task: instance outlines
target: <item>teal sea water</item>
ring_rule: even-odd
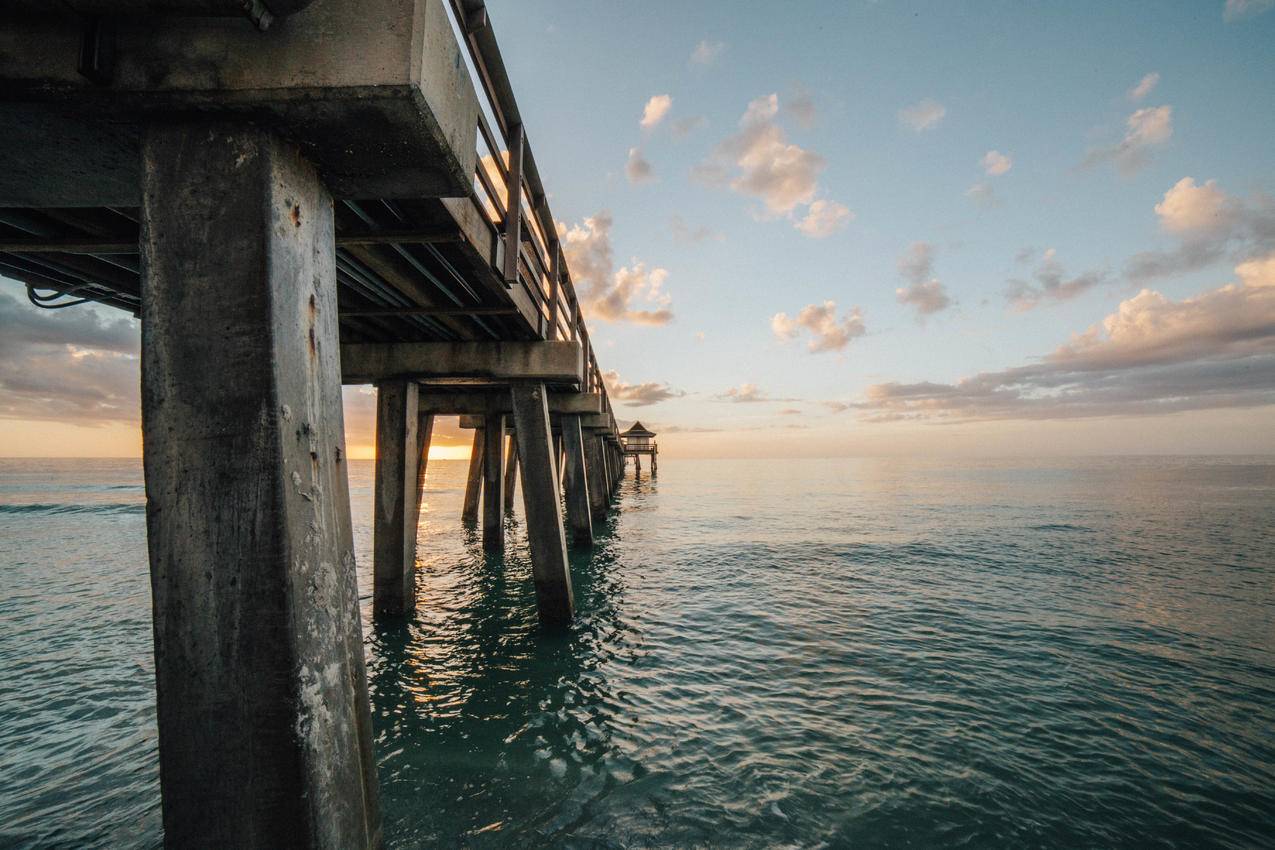
[[[593,551],[572,556],[579,618],[569,635],[550,638],[538,632],[523,528],[513,515],[508,557],[489,559],[458,519],[463,463],[431,463],[420,551],[419,612],[412,621],[382,628],[369,617],[370,464],[351,464],[351,482],[385,829],[390,847],[1271,847],[1275,835],[1275,460],[1186,458],[939,462],[889,460],[685,461],[666,458],[657,479],[626,480],[616,511]],[[0,847],[158,847],[161,841],[141,465],[115,461],[0,461]]]

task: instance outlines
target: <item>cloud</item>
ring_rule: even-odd
[[[1005,294],[1007,300],[1016,312],[1025,312],[1039,306],[1043,301],[1050,300],[1057,302],[1069,300],[1108,280],[1106,271],[1092,270],[1068,279],[1064,268],[1058,260],[1054,247],[1045,251],[1032,276],[1032,281],[1011,278]]]
[[[804,412],[800,409],[788,407],[790,408],[784,408],[777,411],[777,415],[786,416],[800,415]]]
[[[670,220],[670,230],[675,241],[690,244],[697,244],[709,241],[719,241],[724,238],[722,234],[704,225],[693,227],[689,225],[678,215],[673,215]]]
[[[644,157],[640,149],[636,147],[630,149],[625,168],[625,174],[630,183],[637,184],[649,182],[654,179],[652,166]]]
[[[840,413],[845,411],[851,409],[852,405],[844,402],[836,401],[824,401],[820,403],[830,411],[834,413]]]
[[[700,40],[690,55],[690,63],[706,66],[713,64],[716,60],[725,50],[725,44],[719,41]]]
[[[1054,419],[1155,414],[1189,410],[1251,407],[1275,404],[1275,253],[1237,266],[1239,281],[1178,302],[1147,288],[1121,303],[1115,312],[1032,365],[979,374],[955,383],[876,384],[868,389],[865,401],[856,405],[868,420],[924,419],[947,420],[1010,419]]]
[[[1000,206],[1001,203],[992,186],[986,182],[979,182],[972,185],[964,194],[976,203],[975,204],[984,209],[990,209]]]
[[[809,333],[808,350],[813,353],[844,350],[853,339],[866,334],[866,329],[860,308],[856,306],[839,319],[835,301],[827,300],[822,305],[814,304],[807,305],[792,319],[784,311],[773,315],[771,324],[773,333],[781,340],[789,340],[797,337],[804,331]]]
[[[673,320],[669,296],[662,290],[668,271],[659,267],[648,269],[646,264],[635,259],[628,265],[615,271],[610,236],[613,221],[609,212],[604,211],[570,227],[559,221],[558,229],[564,255],[576,286],[582,307],[589,317],[611,322],[631,322],[636,324],[661,325]],[[639,310],[635,304],[645,302],[649,308]]]
[[[1000,176],[1009,172],[1014,164],[1011,156],[1000,152],[996,150],[989,150],[982,158],[980,163],[986,174],[990,176]]]
[[[1275,7],[1275,0],[1226,0],[1223,11],[1223,18],[1227,23],[1231,23],[1261,14]]]
[[[637,384],[623,383],[617,371],[605,371],[603,376],[609,395],[613,400],[637,407],[648,406],[685,395],[684,391],[674,390],[666,383],[648,382]]]
[[[923,241],[919,241],[912,244],[909,248],[897,261],[897,267],[900,274],[909,285],[903,288],[896,289],[896,298],[900,303],[916,308],[918,320],[943,310],[953,303],[942,284],[933,274],[933,246]]]
[[[1152,72],[1147,74],[1133,87],[1126,94],[1127,98],[1132,102],[1137,102],[1143,100],[1156,86],[1160,80],[1160,74],[1157,72]]]
[[[738,193],[760,199],[768,216],[787,217],[801,233],[817,238],[827,235],[854,217],[849,209],[835,201],[817,200],[818,177],[827,164],[823,157],[788,141],[785,132],[776,121],[779,110],[779,98],[775,93],[751,100],[739,123],[739,131],[719,144],[709,159],[696,166],[692,176],[708,185],[718,186],[727,185]],[[803,217],[797,218],[800,207],[808,207]]]
[[[645,104],[639,126],[644,130],[651,130],[661,122],[670,110],[672,103],[672,97],[666,94],[652,96]]]
[[[794,402],[799,400],[791,398],[771,398],[761,389],[752,383],[744,383],[737,387],[733,387],[713,397],[718,400],[736,403]]]
[[[1247,201],[1227,194],[1212,179],[1200,185],[1191,177],[1184,177],[1168,190],[1154,208],[1163,230],[1175,238],[1177,245],[1169,251],[1147,251],[1136,254],[1125,263],[1125,276],[1139,285],[1155,279],[1197,270],[1220,260],[1229,259],[1234,263],[1275,250],[1275,201],[1261,194]]]
[[[784,114],[790,116],[802,129],[811,129],[816,124],[818,116],[816,106],[811,95],[802,88],[798,88],[790,96],[786,98],[783,107]]]
[[[707,120],[704,116],[696,115],[681,118],[673,120],[671,124],[671,130],[674,136],[678,138],[682,138],[688,135],[692,132],[708,124]]]
[[[794,225],[800,232],[812,238],[825,238],[855,218],[854,213],[840,203],[820,199],[811,203],[807,210],[807,214]]]
[[[927,98],[913,105],[900,110],[898,116],[900,122],[918,133],[933,129],[942,121],[946,114],[946,109],[942,104]]]
[[[0,418],[70,422],[91,427],[111,423],[136,423],[140,417],[139,324],[127,318],[104,319],[95,307],[79,307],[53,311],[42,310],[6,293],[0,293]]]
[[[1125,135],[1121,142],[1115,145],[1090,149],[1081,167],[1092,167],[1107,161],[1113,162],[1119,172],[1126,175],[1135,173],[1149,162],[1152,148],[1165,144],[1172,136],[1172,107],[1166,105],[1155,107],[1146,107],[1138,109],[1127,118]]]

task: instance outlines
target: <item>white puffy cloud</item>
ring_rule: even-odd
[[[1152,148],[1165,144],[1173,135],[1172,106],[1164,105],[1156,107],[1146,107],[1138,109],[1127,118],[1125,136],[1118,144],[1091,149],[1082,164],[1087,167],[1110,161],[1114,163],[1118,171],[1124,174],[1133,174],[1149,161]]]
[[[705,225],[691,226],[680,216],[675,215],[670,218],[670,230],[675,241],[690,244],[697,244],[709,241],[719,241],[724,238],[722,234]]]
[[[1215,180],[1208,180],[1204,185],[1197,185],[1193,177],[1184,177],[1166,192],[1162,201],[1155,205],[1154,210],[1160,220],[1161,226],[1168,232],[1179,234],[1214,234],[1229,229],[1234,219],[1235,205],[1222,190],[1217,187]]]
[[[915,104],[900,110],[898,116],[901,123],[917,132],[923,132],[934,128],[942,121],[946,114],[946,108],[935,100],[927,98]]]
[[[1032,280],[1011,279],[1005,294],[1012,308],[1020,313],[1030,310],[1047,300],[1058,302],[1069,300],[1108,280],[1107,272],[1092,269],[1072,278],[1067,275],[1053,247],[1045,251],[1032,276]]]
[[[1032,365],[979,374],[955,383],[876,384],[868,389],[865,400],[856,405],[869,420],[918,419],[1043,419],[1134,415],[1216,408],[1241,408],[1275,404],[1275,258],[1275,254],[1242,263],[1235,271],[1241,280],[1178,302],[1148,288],[1121,303],[1116,311]]]
[[[1000,176],[1009,172],[1013,165],[1013,160],[1011,156],[1000,152],[996,150],[989,150],[982,158],[980,163],[986,174],[990,176]]]
[[[1152,72],[1147,74],[1134,86],[1127,91],[1127,98],[1134,103],[1143,100],[1156,86],[1160,80],[1160,74],[1157,72]]]
[[[645,158],[639,148],[635,147],[630,149],[625,168],[625,174],[630,183],[636,184],[649,182],[654,179],[653,169],[650,163]]]
[[[604,211],[576,225],[557,224],[563,252],[576,287],[582,308],[589,317],[611,322],[631,322],[636,324],[659,325],[668,323],[673,318],[669,296],[662,290],[668,271],[661,267],[648,268],[644,262],[634,259],[630,265],[615,270],[610,236],[613,220],[608,212]]]
[[[663,120],[671,108],[672,98],[668,94],[654,95],[646,102],[640,122],[640,127],[645,130],[653,129]]]
[[[776,121],[780,108],[778,95],[771,94],[751,100],[739,123],[739,131],[719,144],[709,159],[695,168],[694,177],[709,185],[729,185],[735,192],[760,199],[768,215],[787,217],[801,233],[816,238],[826,236],[853,218],[853,213],[842,204],[827,200],[816,200],[819,175],[827,165],[823,157],[789,141],[783,129]],[[798,217],[800,207],[807,207],[804,216]]]
[[[1226,0],[1223,10],[1223,20],[1229,23],[1234,22],[1258,15],[1275,7],[1275,0]]]
[[[692,51],[690,58],[691,63],[706,66],[712,64],[722,53],[725,49],[725,44],[719,41],[701,40]]]
[[[784,311],[773,315],[771,324],[773,333],[781,340],[790,340],[805,332],[809,333],[808,350],[813,353],[844,350],[853,339],[867,333],[860,308],[856,307],[838,318],[836,303],[830,299],[821,304],[810,304],[801,309],[795,317],[789,317]]]
[[[1223,259],[1236,263],[1275,250],[1275,201],[1261,194],[1247,200],[1229,195],[1212,180],[1199,184],[1191,177],[1184,177],[1168,190],[1154,208],[1162,229],[1176,239],[1177,245],[1172,250],[1139,252],[1127,261],[1124,272],[1129,279],[1139,284],[1159,278],[1196,270]]]
[[[603,379],[608,391],[609,396],[613,401],[622,402],[630,406],[648,406],[685,395],[683,391],[675,390],[666,383],[660,382],[647,382],[636,384],[625,383],[615,370],[603,372]]]
[[[933,246],[923,240],[912,244],[906,252],[898,258],[897,265],[900,274],[909,285],[896,289],[896,298],[900,303],[915,308],[918,320],[951,306],[952,301],[940,280],[933,276]]]
[[[854,213],[842,204],[832,201],[820,199],[811,203],[805,216],[795,223],[795,228],[811,238],[825,238],[854,219]]]

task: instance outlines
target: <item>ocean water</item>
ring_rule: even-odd
[[[508,557],[491,559],[458,520],[463,463],[432,462],[420,546],[417,616],[385,628],[369,616],[370,463],[351,464],[351,485],[385,829],[389,847],[1271,847],[1275,834],[1275,459],[1142,458],[1041,461],[665,461],[658,478],[628,479],[594,550],[572,555],[579,617],[569,634],[550,637],[538,631],[521,518],[510,516]],[[141,465],[115,461],[0,461],[0,847],[158,847],[161,841]]]

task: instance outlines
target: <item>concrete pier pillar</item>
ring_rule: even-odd
[[[525,517],[537,596],[538,610],[541,622],[547,625],[561,625],[571,620],[573,609],[572,588],[557,485],[557,477],[546,391],[543,383],[517,383],[511,390],[520,462]]]
[[[641,468],[640,455],[634,454],[633,457],[634,461],[635,473],[635,479],[640,477],[641,472]]]
[[[485,446],[483,429],[475,429],[468,469],[466,487],[463,500],[462,519],[463,523],[471,525],[477,523],[480,497],[482,486],[483,466]]]
[[[606,476],[602,440],[595,432],[585,432],[584,437],[584,446],[588,493],[593,521],[600,521],[605,518],[608,502],[608,484]]]
[[[565,464],[567,522],[573,542],[578,545],[590,545],[593,541],[592,523],[580,417],[575,415],[565,415],[561,418],[562,430],[560,440],[565,451]]]
[[[506,513],[512,513],[514,506],[517,470],[519,462],[518,457],[516,438],[511,435],[509,439],[505,469],[503,507]]]
[[[490,552],[502,552],[504,548],[503,486],[504,414],[488,414],[485,419],[483,446],[484,450],[483,473],[483,547]]]
[[[429,451],[431,443],[434,419],[434,415],[421,409],[418,414],[417,437],[418,453],[416,499],[416,511],[414,515],[419,529],[419,513],[423,506],[423,496]]]
[[[165,844],[171,848],[374,848],[382,844],[350,518],[342,415],[332,199],[313,170],[293,149],[261,129],[202,122],[151,127],[145,133],[141,165],[142,397],[148,537],[153,601],[159,755]]]
[[[418,466],[420,447],[418,440],[418,385],[403,379],[394,379],[377,385],[376,456],[374,490],[373,555],[374,565],[374,611],[394,617],[414,609],[415,544],[418,522]]]

